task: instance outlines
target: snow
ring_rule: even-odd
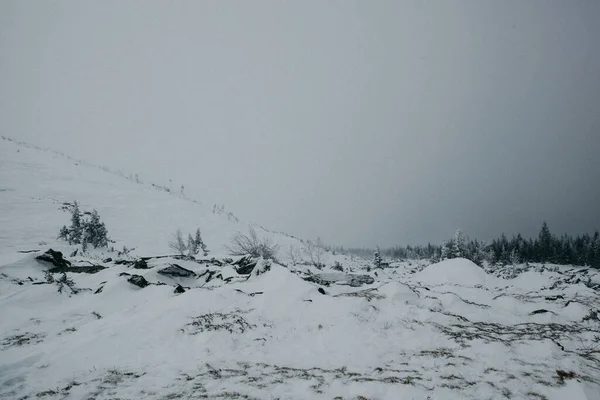
[[[424,261],[392,263],[392,268],[368,272],[365,267],[372,262],[324,253],[326,268],[322,271],[307,265],[293,267],[282,251],[280,263],[260,260],[251,275],[239,275],[231,265],[217,266],[209,260],[229,257],[225,248],[235,231],[245,231],[249,225],[177,194],[170,194],[105,171],[53,153],[0,140],[0,399],[186,399],[209,398],[294,399],[455,399],[600,399],[598,353],[581,354],[594,348],[594,335],[599,335],[600,321],[585,318],[591,311],[600,309],[599,293],[582,283],[566,283],[562,272],[528,270],[511,280],[502,279],[461,258],[428,265]],[[97,209],[117,247],[136,248],[127,258],[168,255],[171,236],[179,227],[186,233],[200,228],[211,253],[198,262],[174,257],[149,258],[147,270],[103,262],[107,268],[94,274],[69,273],[80,294],[58,293],[56,284],[42,284],[47,267],[34,258],[49,248],[61,251],[75,264],[101,263],[106,257],[119,258],[116,254],[102,250],[69,258],[75,247],[56,240],[58,229],[68,222],[68,214],[60,209],[62,202],[78,200],[84,210]],[[320,294],[320,286],[303,279],[307,272],[342,275],[330,268],[338,260],[349,273],[371,275],[376,282],[356,288],[333,283]],[[303,246],[298,239],[260,229],[258,234],[269,237],[283,249]],[[198,277],[168,277],[157,272],[173,263],[194,272]],[[143,275],[152,285],[142,289],[128,283],[126,274]],[[558,370],[573,373],[572,378],[559,379]],[[173,293],[177,283],[187,288],[185,293]],[[591,281],[598,280],[597,272],[589,272]],[[17,251],[40,249],[28,255]],[[531,314],[540,308],[549,312]]]
[[[416,279],[427,285],[435,285],[450,284],[466,286],[484,285],[489,278],[484,270],[469,260],[461,258],[456,258],[442,261],[429,266],[416,275]]]

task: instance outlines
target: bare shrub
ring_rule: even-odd
[[[238,232],[232,237],[231,245],[226,247],[230,254],[236,256],[241,256],[250,255],[257,258],[262,257],[265,259],[270,259],[276,261],[276,258],[279,247],[275,242],[274,244],[270,238],[260,238],[254,228],[250,227],[248,235]]]
[[[184,240],[183,235],[181,229],[178,229],[174,235],[173,234],[173,239],[169,244],[169,248],[174,251],[178,254],[182,256],[185,255],[185,254],[188,249],[188,248]]]
[[[325,251],[322,243],[319,237],[315,243],[311,242],[312,241],[307,241],[304,251],[307,256],[311,264],[321,270],[324,266],[322,259]]]
[[[289,258],[292,263],[293,266],[296,266],[297,264],[302,262],[302,255],[300,251],[297,248],[292,245],[290,245],[288,254]]]

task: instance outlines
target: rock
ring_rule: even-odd
[[[210,259],[209,262],[210,263],[213,265],[218,266],[223,266],[223,263],[220,261],[213,257],[213,258]]]
[[[534,310],[534,311],[530,313],[530,315],[541,314],[551,312],[545,309],[537,309],[539,310]]]
[[[116,266],[117,265],[130,265],[134,264],[134,262],[129,260],[124,260],[120,259],[122,260],[117,260],[114,262]]]
[[[139,259],[134,262],[133,267],[135,269],[149,269],[149,267],[145,259]]]
[[[185,293],[186,290],[180,285],[177,285],[174,291],[174,293],[178,294]]]
[[[325,290],[322,288],[318,288],[319,293],[320,293],[324,295],[326,294]]]
[[[144,288],[149,285],[148,281],[142,276],[138,275],[131,275],[127,280],[128,282],[141,288]]]
[[[258,276],[266,272],[270,271],[271,267],[271,261],[269,260],[264,260],[261,256],[257,261],[255,266],[251,273],[252,276]]]
[[[101,265],[89,265],[84,266],[76,266],[60,267],[56,267],[49,269],[49,273],[61,273],[65,272],[80,273],[85,273],[94,274],[102,270],[108,268]]]
[[[64,259],[62,253],[51,249],[50,249],[43,254],[36,257],[38,261],[50,263],[56,267],[70,267],[71,263],[67,260]]]
[[[312,282],[324,286],[328,286],[333,283],[344,285],[348,285],[353,287],[357,287],[361,286],[365,284],[370,284],[374,283],[374,278],[369,275],[348,274],[340,273],[323,273],[308,276],[304,278],[305,281]]]
[[[70,255],[70,257],[74,257],[77,256],[78,250],[79,250],[78,248],[74,250]]]
[[[234,267],[237,273],[241,275],[247,275],[251,273],[255,267],[257,263],[257,260],[252,258],[248,256],[241,258],[232,264]]]
[[[560,299],[564,300],[564,297],[561,295],[555,295],[557,296],[553,296],[545,297],[545,300],[552,301],[554,301]]]
[[[176,264],[171,264],[170,266],[162,269],[158,271],[159,274],[174,277],[195,277],[198,275],[197,274],[190,270],[184,268]]]
[[[132,275],[126,272],[123,272],[118,275],[120,276],[130,276]]]
[[[105,259],[104,258],[103,262],[106,263],[112,262],[112,258],[109,257]]]

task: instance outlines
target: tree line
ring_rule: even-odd
[[[514,265],[527,262],[590,266],[596,268],[600,268],[600,233],[596,230],[593,235],[587,234],[573,236],[565,234],[558,236],[551,232],[546,222],[544,222],[537,237],[533,238],[523,238],[520,233],[509,239],[504,234],[488,243],[475,239],[471,240],[462,231],[457,230],[454,236],[440,245],[430,244],[423,246],[396,246],[383,249],[353,248],[345,249],[341,247],[333,249],[337,251],[361,257],[370,258],[377,252],[383,256],[392,259],[428,259],[435,261],[460,257],[469,259],[477,264],[482,265],[484,261],[491,264]]]

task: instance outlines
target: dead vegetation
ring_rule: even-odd
[[[365,298],[368,302],[375,299],[380,300],[387,298],[382,294],[377,292],[376,288],[364,290],[353,292],[345,293],[341,293],[332,297],[354,297]]]
[[[41,343],[45,338],[45,334],[39,333],[26,332],[21,334],[17,334],[7,337],[2,340],[2,349],[13,347],[17,347],[26,345],[33,344]]]
[[[194,318],[191,322],[186,325],[187,329],[183,330],[190,334],[195,335],[203,332],[212,331],[225,331],[234,334],[234,333],[241,334],[256,327],[256,325],[250,324],[241,314],[249,312],[247,311],[236,310],[228,313],[222,313],[218,312],[205,314]]]

